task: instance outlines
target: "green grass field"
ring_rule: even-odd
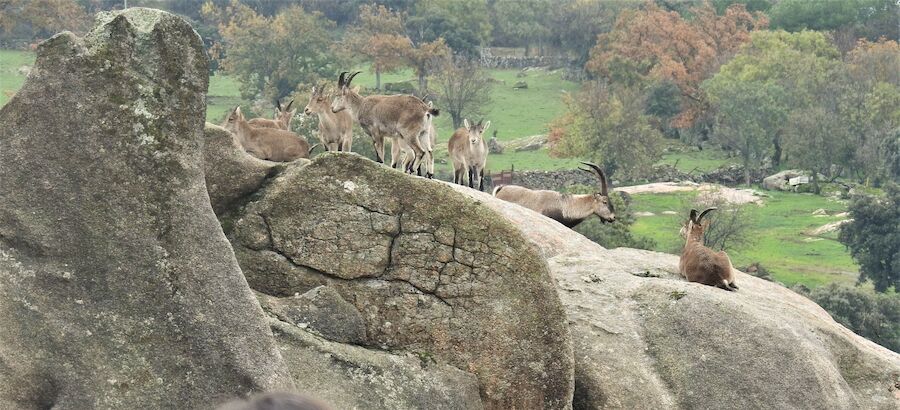
[[[665,154],[659,163],[672,165],[681,171],[696,174],[700,174],[714,170],[724,165],[734,163],[739,163],[738,159],[729,157],[722,151],[711,149],[707,149],[702,151],[684,152],[678,152]]]
[[[735,265],[742,267],[758,261],[771,272],[775,279],[789,286],[799,283],[811,287],[833,282],[854,283],[858,275],[858,268],[843,245],[838,242],[834,232],[814,237],[804,233],[828,223],[842,219],[834,216],[813,216],[813,210],[824,209],[830,214],[846,211],[846,204],[810,194],[767,192],[770,196],[765,199],[763,206],[747,205],[754,227],[750,235],[755,240],[743,249],[728,251]],[[666,194],[634,194],[633,211],[654,212],[655,216],[639,217],[632,230],[636,235],[649,237],[655,240],[659,251],[677,253],[684,242],[679,235],[679,227],[684,215],[660,215],[664,211],[679,211],[696,193],[679,192]]]
[[[18,69],[23,66],[31,66],[34,62],[34,54],[30,52],[9,50],[0,50],[0,107],[6,104],[9,99],[22,85],[26,76],[19,73]]]

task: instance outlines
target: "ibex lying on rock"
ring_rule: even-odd
[[[350,114],[346,111],[334,113],[331,109],[332,100],[330,96],[324,94],[324,86],[318,85],[313,88],[311,97],[303,112],[307,115],[317,114],[319,121],[318,129],[320,140],[325,147],[327,151],[339,151],[350,152],[352,145],[352,130],[353,120]]]
[[[599,178],[600,188],[599,193],[574,195],[545,190],[534,190],[514,185],[499,186],[494,189],[493,196],[526,207],[557,221],[570,228],[576,226],[593,214],[598,216],[603,222],[615,222],[614,208],[608,196],[608,182],[602,170],[596,164],[582,162],[592,169],[578,168],[584,171],[595,174]]]
[[[292,99],[287,106],[282,107],[279,101],[276,101],[276,110],[274,119],[254,118],[247,122],[252,126],[258,128],[271,128],[285,130],[290,130],[291,121],[296,111],[291,109],[292,105],[294,101]]]
[[[704,227],[702,220],[705,215],[717,208],[708,208],[698,215],[696,210],[692,209],[686,226],[682,228],[682,233],[687,239],[680,259],[679,268],[681,275],[690,281],[718,287],[730,291],[736,290],[734,269],[730,259],[724,251],[717,252],[705,246],[703,242]]]
[[[478,190],[483,190],[483,171],[486,164],[488,152],[487,145],[483,138],[483,133],[490,125],[490,120],[483,124],[480,120],[477,124],[470,124],[468,120],[464,118],[464,127],[457,129],[451,137],[448,143],[448,152],[454,167],[454,183],[463,184],[464,175],[467,175],[469,188],[474,188],[477,180]]]
[[[235,135],[245,151],[257,158],[271,161],[282,162],[292,161],[299,158],[309,158],[310,146],[306,140],[296,134],[285,130],[270,128],[257,128],[250,126],[249,122],[245,120],[240,107],[236,107],[228,116],[224,127]]]
[[[426,133],[432,121],[432,117],[438,115],[439,111],[429,106],[420,99],[410,95],[395,95],[389,96],[379,95],[363,97],[359,94],[357,89],[350,89],[351,80],[360,72],[356,72],[347,76],[347,72],[341,72],[338,82],[339,93],[332,103],[332,112],[337,113],[347,109],[353,118],[373,140],[378,162],[384,163],[384,137],[402,139],[413,151],[415,155],[411,169],[417,169],[425,154],[425,150],[420,143],[420,136]]]
[[[426,152],[422,162],[416,172],[418,176],[423,176],[423,167],[425,176],[430,179],[434,177],[434,160],[433,151],[436,144],[436,138],[437,134],[434,125],[430,124],[428,131],[425,135],[420,136],[420,144]],[[391,150],[392,158],[391,164],[392,168],[396,168],[401,165],[406,172],[413,173],[412,164],[414,156],[413,150],[400,139],[396,139],[392,144]]]

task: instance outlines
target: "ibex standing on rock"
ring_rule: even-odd
[[[299,158],[309,158],[310,146],[306,140],[294,133],[280,129],[268,128],[255,128],[250,125],[241,112],[240,107],[236,107],[228,116],[224,128],[233,133],[237,138],[244,150],[256,158],[279,162],[293,161]]]
[[[483,171],[485,167],[488,153],[488,149],[483,137],[483,133],[490,125],[490,121],[484,123],[480,121],[476,124],[470,124],[468,120],[464,118],[464,127],[457,129],[451,137],[448,143],[448,151],[454,167],[454,183],[463,184],[463,176],[468,174],[468,187],[474,188],[477,180],[478,189],[483,191]]]
[[[436,144],[437,131],[432,123],[427,133],[420,137],[420,144],[426,152],[422,162],[416,172],[418,176],[423,176],[423,167],[425,176],[430,179],[434,177],[434,158],[433,151]],[[411,148],[400,139],[395,139],[392,144],[391,150],[392,156],[391,164],[392,168],[396,168],[401,165],[406,172],[412,173],[412,161],[414,154]]]
[[[591,169],[579,168],[584,171],[594,174],[598,177],[600,185],[600,191],[596,193],[575,195],[546,190],[533,190],[515,185],[497,186],[492,193],[496,197],[533,210],[559,222],[570,228],[579,224],[592,215],[596,215],[604,222],[615,222],[614,208],[608,196],[608,182],[602,170],[595,164],[582,162]]]
[[[311,97],[303,112],[307,115],[317,114],[319,122],[318,128],[320,140],[325,147],[327,151],[337,151],[350,152],[352,145],[352,132],[353,120],[351,116],[347,111],[343,111],[335,113],[331,110],[332,101],[330,96],[324,94],[324,85],[318,85],[313,88]]]
[[[285,130],[290,130],[291,121],[296,111],[291,109],[292,105],[294,101],[292,99],[285,108],[281,106],[280,101],[276,101],[276,107],[275,118],[271,120],[263,118],[253,118],[247,122],[252,126],[258,128],[269,128]]]
[[[420,137],[427,132],[433,117],[438,115],[439,111],[429,106],[419,98],[409,95],[395,95],[389,96],[379,95],[364,97],[359,94],[357,89],[350,89],[351,80],[361,72],[356,72],[347,76],[348,72],[341,72],[338,82],[339,93],[332,103],[332,113],[338,113],[344,110],[348,110],[353,118],[373,140],[378,162],[384,163],[384,137],[402,139],[404,143],[412,149],[415,155],[411,169],[417,169],[425,154],[425,150],[420,143]]]
[[[702,220],[705,215],[717,208],[708,208],[698,215],[696,210],[692,209],[686,226],[681,231],[687,239],[680,259],[679,268],[680,273],[689,281],[717,287],[730,291],[736,290],[734,269],[730,259],[724,251],[717,252],[705,246],[703,242],[704,227]]]

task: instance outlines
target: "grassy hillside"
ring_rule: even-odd
[[[23,66],[31,66],[34,61],[34,54],[30,52],[9,50],[0,50],[0,107],[4,106],[11,95],[21,87],[25,79],[25,75],[19,74],[18,69]]]
[[[835,216],[815,216],[812,212],[823,208],[830,215],[846,211],[846,204],[815,195],[775,192],[769,192],[763,206],[747,205],[754,227],[751,233],[754,242],[740,251],[728,251],[735,265],[743,267],[757,261],[770,271],[775,279],[789,286],[799,283],[812,287],[833,282],[854,283],[858,275],[858,268],[843,245],[838,242],[836,232],[815,236],[807,233],[812,230],[828,223],[843,219]],[[655,216],[639,217],[633,228],[635,235],[651,237],[657,242],[657,250],[676,254],[684,242],[679,235],[680,224],[685,215],[662,215],[662,211],[679,211],[696,193],[679,192],[664,194],[634,194],[634,210],[640,212],[653,212]]]

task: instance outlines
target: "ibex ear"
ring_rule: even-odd
[[[464,119],[464,123],[463,123],[465,128],[468,129],[470,129],[470,124],[468,120],[469,119]]]
[[[482,131],[486,131],[489,127],[491,125],[491,121],[486,121],[483,126]]]

